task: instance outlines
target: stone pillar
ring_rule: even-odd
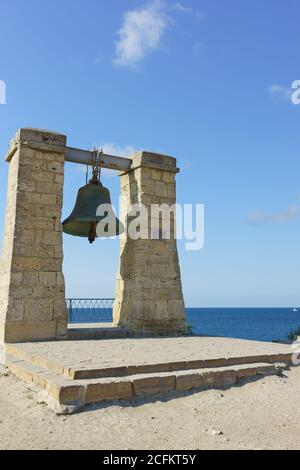
[[[170,334],[179,334],[183,332],[185,325],[184,305],[176,240],[174,236],[175,216],[171,217],[171,239],[155,239],[159,236],[157,228],[150,225],[151,205],[156,204],[166,204],[171,207],[176,202],[175,185],[175,178],[177,171],[175,158],[147,152],[140,152],[132,156],[132,169],[128,172],[121,175],[121,181],[122,211],[127,212],[129,207],[134,204],[143,204],[148,210],[148,239],[131,239],[127,231],[120,239],[120,266],[116,281],[116,290],[113,317],[114,326],[126,327],[131,333]]]
[[[67,311],[65,301],[65,292],[64,277],[62,273],[62,236],[61,215],[66,145],[66,137],[52,132],[34,129],[20,129],[11,143],[6,159],[9,164],[9,172],[4,236],[0,268],[0,346],[7,342],[37,341],[49,339],[64,339],[67,334]]]

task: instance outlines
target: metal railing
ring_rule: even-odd
[[[113,298],[68,298],[66,300],[68,312],[68,319],[69,323],[83,323],[112,322],[112,312],[113,308],[114,300]]]

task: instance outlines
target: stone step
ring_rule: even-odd
[[[124,328],[110,327],[105,327],[101,328],[68,328],[68,340],[75,340],[102,339],[109,339],[124,338],[128,336],[127,332]]]
[[[56,413],[65,414],[76,412],[87,404],[98,402],[124,399],[129,400],[136,396],[143,396],[160,394],[172,392],[184,392],[196,389],[216,388],[235,385],[242,379],[258,376],[274,374],[278,374],[282,369],[286,368],[285,364],[280,365],[265,363],[257,363],[214,368],[208,368],[141,374],[135,374],[123,377],[109,377],[98,379],[74,380],[21,359],[17,359],[7,355],[7,366],[15,375],[23,380],[36,386],[41,392],[42,396],[41,400],[47,403]]]
[[[93,368],[76,366],[76,368],[65,365],[51,358],[32,352],[27,352],[17,344],[6,344],[6,352],[18,359],[24,360],[37,366],[74,380],[78,380],[117,377],[125,377],[138,374],[166,373],[176,371],[185,371],[201,369],[218,368],[248,364],[264,363],[273,364],[277,362],[291,364],[291,353],[255,354],[251,355],[247,354],[243,356],[222,357],[211,359],[176,361],[172,361],[157,363],[146,363],[138,364],[139,359],[137,356],[135,365],[130,365],[110,366]]]

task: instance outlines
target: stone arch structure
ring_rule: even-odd
[[[0,264],[0,345],[9,342],[53,340],[67,339],[67,313],[65,299],[65,287],[62,265],[63,254],[61,217],[64,177],[64,167],[67,149],[65,135],[39,129],[20,129],[12,140],[6,158],[9,165],[8,187],[3,246]],[[133,240],[126,237],[121,239],[120,269],[117,275],[114,314],[114,326],[124,326],[133,333],[181,333],[184,327],[184,308],[177,251],[176,240]],[[125,203],[142,203],[149,207],[153,203],[175,203],[175,189],[176,159],[147,152],[140,152],[133,155],[130,169],[121,175],[121,192]]]

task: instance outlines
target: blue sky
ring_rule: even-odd
[[[300,106],[292,104],[289,95],[292,81],[300,79],[299,60],[299,29],[300,5],[298,0],[185,0],[177,1],[97,0],[0,0],[0,79],[5,81],[7,89],[6,105],[0,105],[0,153],[4,157],[10,139],[19,127],[36,127],[59,131],[67,135],[69,145],[86,148],[101,145],[124,156],[134,149],[148,149],[176,156],[181,170],[177,180],[178,203],[205,203],[205,246],[201,252],[187,252],[179,241],[179,250],[186,306],[284,306],[300,304],[299,275],[300,256],[299,243],[300,224],[299,145]],[[91,246],[83,240],[64,235],[65,269],[68,296],[107,297],[114,295],[114,279],[118,264],[118,240],[99,240]],[[73,206],[78,187],[84,184],[85,177],[81,167],[67,163],[63,213],[67,217]],[[6,193],[7,164],[2,160],[0,164],[0,232],[2,236]],[[118,175],[105,174],[102,181],[111,189],[113,200],[117,202],[119,187]]]

